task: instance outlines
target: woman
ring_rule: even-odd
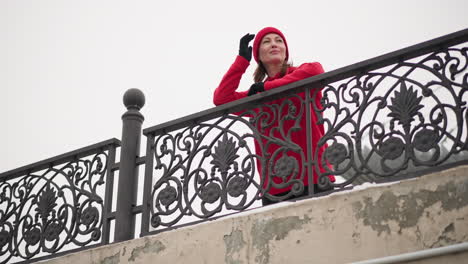
[[[266,27],[255,35],[247,34],[241,38],[240,43],[239,54],[215,91],[213,100],[215,105],[220,105],[297,81],[303,79],[323,73],[323,69],[319,62],[305,63],[298,67],[294,67],[288,63],[289,54],[286,39],[281,31],[272,27]],[[267,170],[265,174],[264,188],[266,188],[271,196],[281,196],[284,200],[307,195],[308,177],[304,162],[307,158],[307,141],[305,112],[301,115],[300,120],[275,120],[275,124],[265,128],[258,127],[259,132],[263,135],[262,142],[255,142],[256,153],[267,160],[265,169],[259,159],[256,164],[261,176],[263,169]],[[252,53],[258,65],[254,75],[254,83],[248,91],[237,92],[241,78],[250,64]],[[305,108],[301,103],[305,96],[304,91],[295,96],[275,100],[266,104],[279,106],[284,105],[285,100],[298,111]],[[311,110],[312,122],[311,126],[313,155],[314,155],[318,140],[323,136],[324,132],[323,126],[317,124],[317,118],[315,112]],[[300,146],[300,150],[289,148],[272,143],[271,137],[286,142],[292,142],[294,146]],[[269,112],[267,116],[275,116],[272,112],[274,107],[262,107],[262,112]],[[317,187],[317,175],[314,169],[314,192],[324,191]],[[314,98],[316,106],[320,106],[321,93],[317,92]],[[280,118],[289,115],[281,108],[276,116]],[[273,203],[266,194],[263,198],[264,205]],[[322,159],[323,148],[319,148],[317,159],[320,163]],[[255,37],[253,48],[248,43]],[[334,181],[334,176],[329,176],[330,181]],[[281,128],[287,133],[279,133]],[[300,129],[296,130],[299,123]]]

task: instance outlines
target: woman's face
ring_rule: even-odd
[[[259,48],[259,57],[260,61],[264,64],[281,64],[285,61],[286,55],[286,48],[283,40],[278,34],[274,33],[270,33],[265,35],[261,41]]]

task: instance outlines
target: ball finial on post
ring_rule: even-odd
[[[136,88],[129,88],[125,93],[123,97],[123,102],[126,107],[128,110],[133,109],[139,110],[144,106],[145,102],[145,97],[142,91]]]
[[[133,212],[135,202],[137,188],[138,170],[137,159],[140,155],[141,129],[144,117],[139,110],[145,105],[145,97],[142,91],[136,88],[131,88],[126,91],[123,97],[123,102],[127,110],[122,116],[122,132],[120,156],[118,186],[118,192],[115,219],[114,239],[116,243],[134,238],[134,234],[135,218]]]

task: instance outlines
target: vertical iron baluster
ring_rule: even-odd
[[[104,203],[102,215],[103,226],[102,229],[102,239],[101,243],[104,245],[109,243],[110,231],[110,220],[109,215],[112,211],[113,196],[114,178],[114,173],[115,157],[117,145],[110,145],[108,152],[107,169],[105,193]]]
[[[313,176],[312,157],[312,142],[311,119],[311,105],[310,107],[311,102],[310,93],[312,88],[307,87],[304,92],[305,94],[305,99],[304,104],[305,102],[306,120],[306,124],[307,146],[307,159],[306,164],[307,170],[308,176],[307,174],[308,180],[308,195],[313,197],[314,193],[314,181]]]
[[[151,207],[150,209],[151,201],[152,182],[153,172],[153,164],[154,150],[153,146],[154,142],[154,136],[155,135],[151,134],[147,136],[147,140],[145,168],[145,175],[143,189],[142,213],[141,228],[141,232],[140,236],[142,237],[147,235],[149,231],[149,218],[151,214]]]

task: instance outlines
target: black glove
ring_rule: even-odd
[[[250,62],[251,61],[252,53],[252,46],[248,46],[250,41],[254,38],[254,36],[256,35],[247,33],[247,34],[240,39],[239,51],[239,55],[243,57]]]
[[[252,84],[248,92],[248,96],[250,96],[260,92],[263,92],[264,90],[264,83],[262,82],[259,82]]]

